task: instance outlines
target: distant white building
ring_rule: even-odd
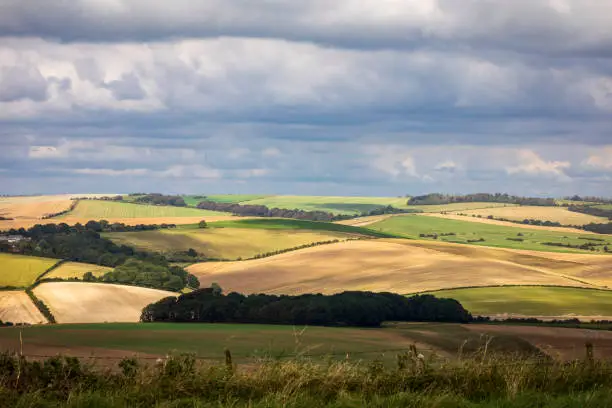
[[[0,235],[0,242],[6,242],[10,244],[15,244],[20,242],[23,240],[27,240],[29,239],[20,235]]]

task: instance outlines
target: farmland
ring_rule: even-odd
[[[314,243],[332,241],[377,234],[365,229],[329,223],[282,219],[247,219],[243,220],[222,221],[209,223],[208,228],[202,229],[195,226],[181,226],[175,229],[153,231],[109,233],[104,235],[118,244],[130,245],[143,250],[162,252],[185,251],[191,248],[210,258],[217,259],[227,259],[250,258],[260,254],[293,248]]]
[[[168,296],[176,296],[176,293],[153,289],[132,286],[116,285],[97,283],[69,282],[50,282],[41,284],[34,289],[34,294],[48,306],[58,323],[70,323],[77,322],[81,323],[96,322],[135,322],[139,320],[142,308],[151,303]]]
[[[604,241],[592,241],[603,244],[598,247],[600,252],[606,243],[605,236],[590,234],[580,234],[565,232],[559,232],[542,229],[530,229],[482,223],[420,215],[404,215],[391,217],[367,226],[367,227],[376,231],[400,235],[409,238],[419,238],[420,234],[430,235],[437,234],[440,241],[487,246],[542,251],[567,252],[588,252],[580,249],[546,245],[542,245],[549,242],[574,245],[582,245],[590,239],[599,240],[604,239]],[[441,234],[456,234],[454,235],[443,235]]]
[[[167,206],[157,206],[94,200],[82,200],[70,214],[64,217],[58,218],[77,218],[93,220],[108,219],[147,218],[166,218],[189,217],[227,216],[227,213],[222,213],[191,208]]]
[[[312,293],[330,293],[353,290],[388,291],[398,293],[410,293],[466,286],[521,285],[598,286],[590,282],[576,277],[594,270],[600,270],[602,276],[608,276],[605,271],[612,263],[612,256],[593,256],[571,260],[571,253],[559,260],[543,252],[531,253],[499,249],[421,241],[379,239],[363,241],[352,241],[304,249],[261,259],[238,262],[209,262],[192,265],[187,269],[199,278],[203,287],[217,281],[225,290],[246,293],[261,292],[283,294]]]
[[[36,279],[39,276],[58,262],[58,260],[54,259],[0,253],[0,286],[21,287],[25,287],[31,285]]]
[[[65,262],[45,275],[45,278],[52,278],[67,279],[76,278],[81,279],[85,273],[92,272],[94,276],[100,276],[113,269],[111,268],[98,265],[75,262]]]
[[[492,216],[496,218],[503,218],[515,221],[522,221],[526,219],[532,219],[544,221],[558,222],[563,225],[583,225],[591,223],[602,223],[608,221],[604,218],[570,211],[564,207],[521,206],[505,207],[463,211],[461,212],[468,215],[479,215],[483,217]]]
[[[26,355],[52,349],[59,353],[63,349],[85,356],[99,353],[104,354],[114,350],[129,356],[135,353],[151,355],[164,355],[169,351],[193,353],[203,358],[221,360],[225,348],[230,349],[235,359],[240,362],[248,362],[257,357],[289,357],[299,355],[323,358],[328,355],[343,359],[348,355],[355,360],[370,360],[382,358],[393,363],[397,351],[407,350],[412,343],[425,353],[433,352],[453,358],[460,346],[466,342],[465,351],[474,350],[484,344],[480,334],[461,325],[453,324],[401,324],[369,329],[357,328],[301,327],[276,325],[232,324],[153,323],[147,324],[112,323],[107,324],[78,324],[31,327],[23,330]],[[526,342],[510,334],[496,338],[490,345],[493,350],[516,351],[534,349]],[[0,342],[10,349],[18,345],[18,330],[4,329],[0,331]],[[385,350],[395,350],[395,353],[385,353]],[[612,334],[605,339],[612,341]]]
[[[247,201],[263,199],[269,196],[263,195],[235,194],[223,194],[221,195],[208,195],[203,198],[205,196],[183,196],[183,198],[189,206],[196,206],[199,202],[207,200],[222,203],[243,203]]]
[[[485,315],[504,315],[537,316],[544,317],[549,316],[566,318],[578,316],[585,316],[589,319],[612,319],[612,291],[577,288],[549,287],[483,287],[479,288],[456,289],[431,292],[434,296],[453,298],[459,301],[474,314]]]
[[[240,204],[257,205],[263,205],[270,208],[299,209],[307,211],[323,211],[338,214],[356,215],[385,206],[391,205],[397,208],[406,208],[407,198],[381,197],[350,197],[316,196],[268,196],[268,197],[252,200],[244,201]]]
[[[46,323],[46,319],[44,317],[35,306],[27,294],[23,291],[0,291],[0,321],[6,322],[35,324],[42,323]]]

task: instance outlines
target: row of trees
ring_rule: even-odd
[[[575,196],[568,197],[564,197],[564,200],[578,202],[600,203],[603,204],[612,204],[612,199],[594,196],[585,196],[573,195]],[[565,204],[568,205],[572,205],[570,204]]]
[[[511,195],[504,193],[498,193],[494,194],[486,193],[479,193],[463,195],[453,195],[437,193],[430,194],[412,197],[408,201],[408,205],[441,205],[454,203],[483,202],[500,203],[526,205],[539,206],[556,206],[556,200],[552,198],[523,197]]]
[[[84,224],[77,223],[71,226],[65,223],[54,224],[56,223],[37,224],[28,229],[23,228],[7,230],[5,234],[12,235],[19,235],[30,238],[38,238],[46,235],[57,234],[68,234],[88,231],[99,232],[129,232],[175,228],[176,224],[149,224],[127,225],[123,223],[110,223],[105,220],[96,221],[91,220]]]
[[[181,196],[171,195],[165,195],[157,193],[152,193],[148,194],[145,194],[137,197],[134,201],[136,203],[158,205],[174,206],[183,207],[188,206],[184,200]]]
[[[600,208],[595,206],[579,205],[571,205],[567,207],[569,211],[581,213],[595,216],[609,218],[607,219],[612,220],[612,209]]]
[[[337,215],[332,213],[321,211],[307,211],[296,209],[269,208],[263,205],[246,205],[235,203],[223,203],[211,201],[202,201],[197,206],[197,208],[215,211],[225,212],[229,212],[235,215],[244,216],[270,217],[279,218],[287,218],[314,221],[320,221],[329,222],[350,219],[365,216],[388,214],[412,213],[421,211],[399,209],[392,206],[382,206],[373,210],[356,215]]]
[[[339,326],[378,327],[383,321],[416,321],[469,322],[472,318],[471,314],[455,299],[439,299],[431,295],[420,295],[408,297],[390,293],[346,292],[332,295],[308,294],[296,296],[280,296],[260,294],[246,296],[238,293],[223,295],[221,290],[217,285],[175,297],[165,298],[144,308],[141,317],[142,322],[221,322]]]

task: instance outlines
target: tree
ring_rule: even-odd
[[[214,282],[211,285],[211,287],[213,295],[219,296],[222,295],[223,291],[221,287],[218,283]]]
[[[199,228],[207,228],[207,224],[205,220],[201,220],[198,225]]]
[[[189,248],[187,251],[187,255],[191,257],[197,257],[197,255],[198,255],[196,250],[192,248]]]

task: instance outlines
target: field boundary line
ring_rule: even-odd
[[[471,289],[490,288],[515,287],[534,287],[565,288],[581,290],[590,290],[606,292],[612,292],[612,289],[608,288],[598,287],[582,287],[574,286],[552,285],[545,285],[547,284],[539,285],[528,284],[523,285],[519,284],[507,284],[505,285],[496,285],[474,286],[464,286],[441,289],[421,291],[405,294],[402,295],[407,296],[423,294],[432,294],[438,292],[453,290]]]
[[[64,259],[60,259],[57,263],[53,265],[45,271],[38,276],[35,280],[33,284],[28,286],[27,288],[31,289],[35,288],[40,281],[48,274],[59,267],[65,263],[70,262]]]

